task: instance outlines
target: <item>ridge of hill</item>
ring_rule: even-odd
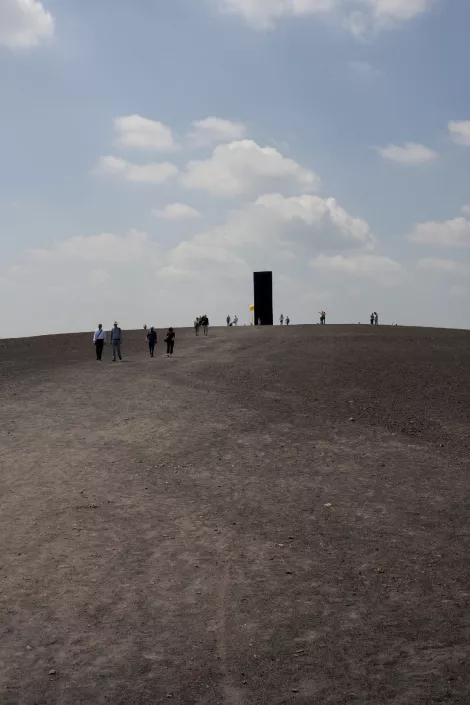
[[[308,704],[361,705],[469,705],[468,620],[465,612],[470,574],[468,559],[470,331],[357,326],[212,328],[207,339],[190,329],[176,329],[175,357],[168,360],[159,341],[156,358],[148,357],[143,331],[124,331],[123,362],[112,363],[108,345],[101,363],[95,360],[91,333],[0,341],[0,702],[4,705],[148,705],[169,700],[184,705]]]

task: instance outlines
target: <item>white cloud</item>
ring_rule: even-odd
[[[200,219],[201,213],[194,208],[186,204],[179,202],[166,205],[164,209],[154,209],[152,212],[156,217],[167,220],[179,221]]]
[[[412,242],[424,244],[432,244],[446,246],[470,246],[470,220],[463,217],[458,217],[454,219],[442,222],[430,221],[418,223],[408,235],[408,240]]]
[[[246,193],[263,191],[274,183],[284,182],[297,189],[314,190],[318,188],[320,181],[317,175],[312,171],[303,167],[295,161],[285,157],[273,147],[261,147],[253,140],[243,140],[216,147],[210,159],[198,161],[189,161],[186,172],[180,176],[181,183],[188,188],[204,190],[218,196],[236,196]]]
[[[242,123],[225,120],[212,116],[202,120],[194,121],[192,124],[193,130],[187,136],[189,142],[191,146],[196,147],[212,146],[217,144],[230,142],[242,139],[246,137],[247,131],[246,126]]]
[[[100,287],[105,285],[111,279],[111,275],[105,270],[99,269],[95,269],[90,272],[89,281],[92,286]]]
[[[39,0],[0,0],[0,44],[11,49],[20,48],[30,48],[50,39],[54,36],[55,28],[55,22],[53,17]]]
[[[277,21],[291,17],[300,17],[331,14],[343,19],[347,27],[355,34],[360,34],[368,30],[388,28],[410,20],[429,9],[435,0],[218,0],[219,7],[223,10],[240,15],[252,26],[259,29],[269,29],[274,27]]]
[[[454,260],[428,257],[418,260],[418,267],[421,269],[436,272],[448,273],[458,275],[465,275],[470,274],[470,263],[460,262]]]
[[[464,205],[463,207],[462,205],[461,211],[462,213],[470,215],[470,205]]]
[[[336,4],[336,0],[219,0],[219,6],[223,10],[240,15],[250,24],[256,28],[265,29],[272,28],[277,20],[291,16],[312,15],[316,13],[324,13],[333,10]]]
[[[117,142],[120,146],[146,150],[163,151],[171,150],[175,148],[175,143],[172,131],[169,127],[160,122],[148,119],[136,114],[119,117],[115,119],[114,124]]]
[[[353,250],[374,248],[375,240],[367,224],[363,221],[350,215],[336,203],[335,199],[324,199],[307,194],[299,197],[285,198],[279,194],[263,195],[255,202],[231,213],[224,224],[208,231],[200,233],[172,249],[169,254],[170,263],[179,270],[189,269],[214,262],[228,275],[243,275],[260,267],[277,270],[288,262],[295,262],[298,254],[300,266],[318,251]]]
[[[402,147],[393,144],[382,148],[377,148],[379,155],[384,159],[398,163],[408,165],[418,165],[427,163],[434,160],[438,157],[437,153],[424,145],[412,142],[408,142]]]
[[[466,147],[470,147],[470,120],[468,121],[452,121],[448,123],[448,127],[452,140],[458,145]]]
[[[179,170],[175,165],[168,162],[156,163],[150,163],[141,165],[129,162],[123,159],[112,156],[102,156],[99,160],[98,164],[94,171],[95,174],[107,177],[116,177],[130,182],[139,183],[162,183],[168,180],[177,174]]]
[[[375,279],[384,284],[392,284],[397,282],[397,275],[401,275],[404,271],[402,265],[388,257],[369,254],[359,254],[346,257],[340,254],[331,256],[325,255],[321,255],[310,261],[309,265],[319,272],[332,273],[342,275],[346,274],[357,277],[367,277]]]
[[[358,75],[368,79],[377,78],[382,75],[382,72],[377,68],[368,62],[364,61],[349,61],[349,67]]]
[[[122,236],[106,233],[89,236],[78,236],[65,240],[56,242],[50,249],[34,249],[29,251],[30,257],[39,262],[54,262],[77,261],[93,262],[97,264],[110,263],[128,263],[156,261],[158,254],[157,246],[150,240],[147,234],[134,229]]]
[[[338,204],[335,198],[321,198],[310,194],[287,198],[279,194],[268,194],[257,199],[255,206],[264,209],[279,221],[287,225],[287,234],[289,229],[296,220],[304,223],[311,231],[312,235],[321,236],[322,241],[329,237],[333,242],[333,246],[340,241],[343,246],[358,246],[369,249],[375,246],[375,240],[368,225],[364,220],[352,216]],[[328,242],[324,242],[324,246],[328,247]]]
[[[466,286],[462,285],[455,285],[450,288],[449,293],[451,296],[458,297],[463,297],[467,295],[468,293],[468,289]]]

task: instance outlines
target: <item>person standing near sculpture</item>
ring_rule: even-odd
[[[116,361],[118,355],[120,361],[122,358],[121,353],[122,335],[122,331],[118,324],[116,320],[110,334],[110,341],[112,346],[113,356],[113,361]]]
[[[102,324],[100,323],[94,334],[93,341],[95,346],[96,354],[96,359],[100,362],[102,359],[102,354],[104,345],[106,341],[106,334],[102,327]]]

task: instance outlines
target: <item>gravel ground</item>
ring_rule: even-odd
[[[463,331],[359,326],[296,326],[270,328],[212,329],[208,338],[178,329],[174,359],[167,359],[159,343],[157,358],[147,357],[142,331],[125,333],[124,362],[111,363],[109,347],[101,364],[95,360],[90,334],[0,341],[0,705],[152,705],[165,702],[200,705],[469,705],[470,574],[468,554],[469,468],[470,332]]]

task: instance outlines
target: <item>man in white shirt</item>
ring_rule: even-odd
[[[96,351],[96,356],[97,360],[102,361],[102,356],[103,348],[106,341],[106,334],[102,327],[102,324],[99,324],[97,329],[94,334],[93,341]]]

